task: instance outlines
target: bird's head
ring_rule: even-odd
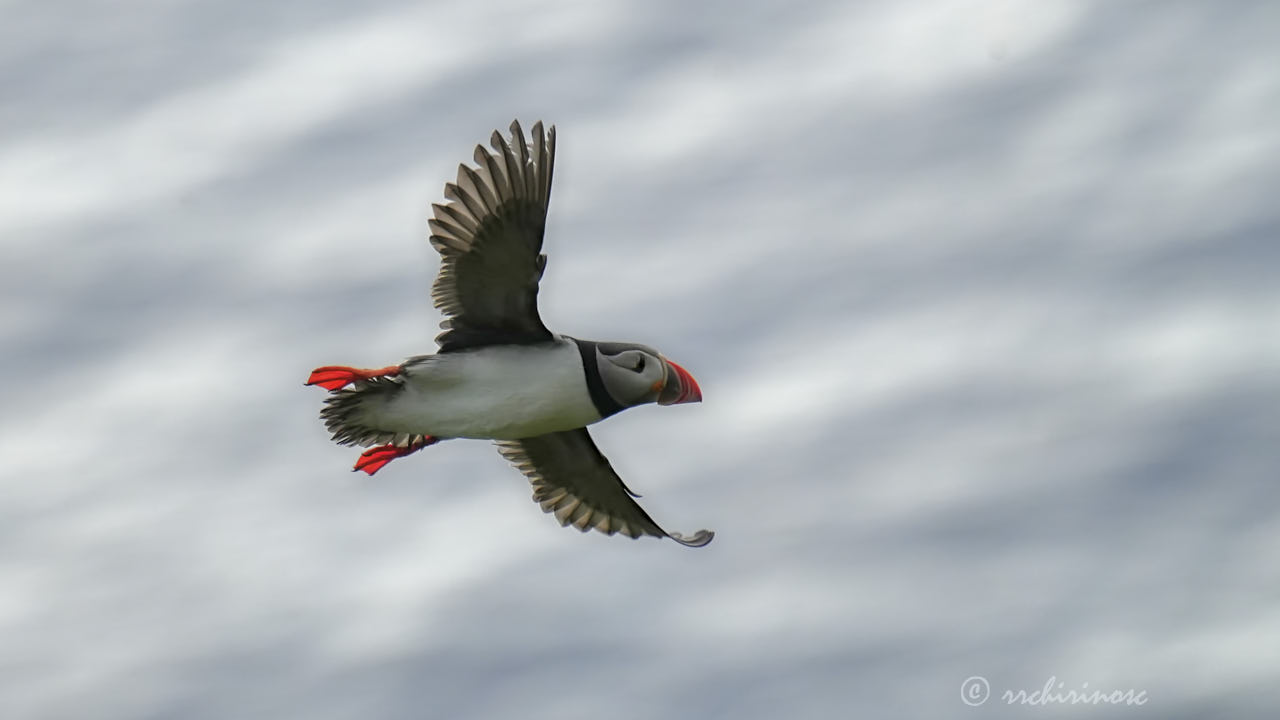
[[[625,408],[653,402],[661,405],[700,402],[702,398],[700,388],[691,374],[679,365],[667,359],[651,347],[630,343],[602,342],[595,345],[597,366],[605,389],[612,399]]]

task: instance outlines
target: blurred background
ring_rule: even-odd
[[[944,1],[882,2],[136,2],[0,0],[0,373],[0,716],[7,718],[566,718],[1073,717],[1270,717],[1280,702],[1280,65],[1280,5],[1269,2]],[[369,477],[349,471],[358,451],[332,445],[317,418],[324,392],[301,385],[315,365],[380,366],[432,350],[439,318],[427,297],[438,259],[425,240],[428,210],[474,145],[515,118],[556,124],[560,137],[540,307],[549,328],[575,336],[651,343],[694,372],[706,396],[703,405],[635,409],[593,429],[597,442],[658,522],[675,531],[717,530],[706,550],[563,530],[530,501],[528,483],[484,441],[445,442]],[[1145,692],[1144,706],[1010,706],[1001,693],[1054,689]],[[960,691],[976,675],[991,689],[979,710]]]

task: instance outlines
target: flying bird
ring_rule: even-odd
[[[392,461],[448,438],[494,439],[499,452],[530,480],[535,501],[563,525],[614,535],[667,537],[692,548],[708,544],[715,534],[705,529],[688,535],[664,530],[643,509],[593,441],[586,426],[631,407],[651,403],[670,405],[702,401],[701,391],[692,374],[651,347],[634,343],[583,340],[550,332],[539,318],[537,296],[547,257],[541,253],[554,166],[555,130],[535,123],[527,140],[517,120],[510,125],[511,141],[494,131],[490,150],[479,144],[474,153],[475,168],[461,163],[455,182],[444,185],[445,204],[433,204],[429,241],[443,258],[430,295],[444,317],[436,354],[412,357],[401,364],[374,369],[327,365],[314,370],[306,383],[331,391],[320,414],[335,443],[366,447],[354,467],[371,475]]]

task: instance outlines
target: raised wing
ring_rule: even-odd
[[[546,262],[541,252],[554,163],[555,127],[544,134],[541,121],[533,126],[529,144],[517,120],[510,127],[512,138],[510,144],[496,130],[491,137],[492,152],[479,144],[474,153],[476,168],[460,164],[456,183],[446,184],[444,193],[449,202],[433,205],[434,217],[429,220],[431,245],[442,255],[441,267],[432,289],[433,304],[446,315],[443,332],[436,339],[442,352],[495,344],[530,344],[552,340],[537,311],[538,284]]]
[[[620,533],[635,538],[645,535],[670,538],[686,546],[699,547],[708,544],[714,537],[713,531],[701,530],[689,536],[664,530],[632,499],[633,495],[595,445],[586,427],[511,441],[498,441],[499,451],[529,479],[533,486],[533,498],[546,512],[553,513],[562,526],[572,525],[584,532],[592,528],[609,535]]]

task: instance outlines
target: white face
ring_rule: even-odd
[[[646,349],[632,348],[608,356],[598,351],[597,358],[602,381],[611,397],[622,406],[627,407],[656,401],[667,379],[667,370],[663,361],[656,353]]]

